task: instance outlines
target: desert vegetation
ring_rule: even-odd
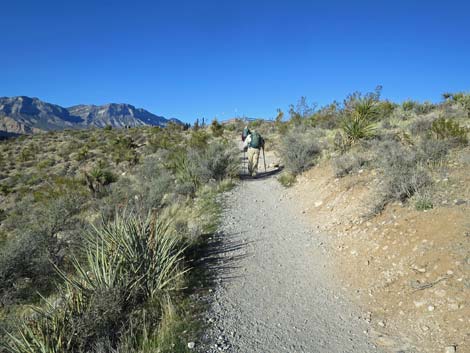
[[[390,202],[406,202],[410,200],[418,210],[425,210],[433,207],[433,184],[449,160],[448,155],[467,147],[470,123],[467,104],[468,94],[462,93],[444,93],[442,102],[435,104],[427,102],[421,103],[409,100],[400,104],[381,99],[381,86],[373,92],[364,94],[357,92],[350,95],[341,103],[335,102],[319,109],[302,97],[296,106],[291,105],[288,120],[278,119],[274,125],[280,144],[277,149],[287,170],[278,179],[284,185],[289,186],[294,184],[296,175],[311,167],[320,160],[330,160],[334,173],[338,178],[367,169],[374,170],[380,176],[377,191],[377,202],[370,206],[371,214],[377,214]],[[282,118],[283,112],[279,110],[277,115]]]
[[[197,309],[190,296],[203,279],[191,265],[203,248],[209,234],[214,231],[218,221],[219,207],[216,201],[216,194],[231,187],[233,178],[238,174],[239,160],[231,138],[225,135],[222,124],[214,123],[210,127],[191,130],[175,124],[162,128],[101,129],[57,132],[22,137],[0,142],[0,352],[169,352],[186,351],[188,342],[195,339],[197,323]]]

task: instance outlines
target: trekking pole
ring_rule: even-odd
[[[245,154],[246,153],[244,149],[243,151],[243,163],[242,161],[243,165],[243,173],[245,173],[246,167],[245,169],[246,165]]]
[[[263,153],[264,168],[264,169],[266,173],[266,166],[265,155],[264,146],[262,147]]]

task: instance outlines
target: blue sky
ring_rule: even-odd
[[[278,108],[286,109],[302,95],[321,105],[343,98],[353,91],[371,91],[379,84],[383,86],[383,97],[398,101],[408,99],[439,101],[443,91],[470,91],[470,1],[401,0],[347,1],[263,1],[257,0],[143,1],[41,0],[11,1],[4,0],[0,10],[0,30],[2,34],[0,96],[28,95],[65,106],[77,104],[102,104],[110,102],[122,102],[145,108],[155,113],[192,122],[198,117],[225,119],[237,115],[256,117],[274,117]]]

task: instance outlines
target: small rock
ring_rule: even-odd
[[[453,345],[451,346],[449,346],[445,347],[445,351],[443,352],[448,353],[453,353],[457,352],[457,347]]]
[[[384,328],[386,325],[384,321],[379,321],[378,324],[379,326]]]
[[[190,349],[194,349],[195,345],[195,342],[188,342],[187,347]]]
[[[317,202],[316,201],[314,205],[316,206],[314,207],[320,207],[323,203],[323,201],[318,201]]]
[[[428,311],[430,311],[430,312],[435,310],[435,306],[431,305],[428,306]]]
[[[459,205],[466,204],[466,200],[460,199],[456,199],[455,201],[454,199],[454,204],[457,205]]]

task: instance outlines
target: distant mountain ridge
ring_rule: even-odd
[[[30,134],[45,131],[69,129],[82,129],[92,127],[101,127],[110,126],[118,128],[128,126],[132,127],[141,126],[164,126],[171,122],[179,124],[184,124],[177,119],[167,119],[164,117],[156,115],[144,109],[135,107],[129,104],[122,104],[112,103],[99,106],[93,105],[78,105],[66,108],[53,104],[45,102],[37,98],[33,98],[25,96],[19,96],[17,97],[0,97],[0,132],[18,134]]]

